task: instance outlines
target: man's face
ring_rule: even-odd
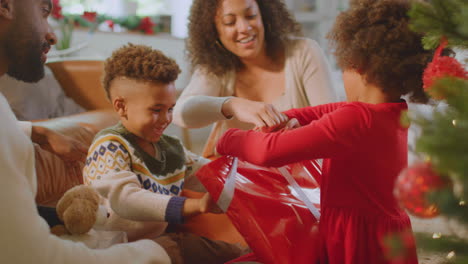
[[[43,78],[44,74],[44,64],[47,58],[46,54],[50,49],[51,45],[55,44],[56,41],[55,36],[52,32],[47,20],[52,8],[51,0],[13,0],[14,16],[10,29],[7,33],[5,47],[9,63],[7,74],[19,80],[27,82],[36,82]]]

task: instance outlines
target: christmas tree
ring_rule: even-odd
[[[449,219],[455,219],[463,226],[468,226],[468,74],[466,68],[467,61],[459,62],[453,58],[445,55],[442,49],[447,48],[467,52],[468,48],[468,0],[433,0],[428,2],[415,2],[410,10],[411,26],[413,30],[424,34],[423,44],[426,49],[437,49],[432,62],[428,66],[424,74],[424,87],[427,93],[436,101],[441,101],[444,106],[434,109],[430,117],[411,113],[411,124],[419,127],[421,132],[417,139],[415,151],[421,156],[424,161],[410,166],[397,181],[397,196],[400,189],[399,198],[410,213],[422,217],[429,217],[440,214]],[[432,236],[421,234],[416,234],[418,246],[427,251],[433,251],[447,254],[446,263],[468,263],[468,238],[455,235],[438,235]],[[413,187],[411,200],[401,195],[405,190],[405,185]]]

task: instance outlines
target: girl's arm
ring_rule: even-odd
[[[357,143],[364,137],[369,125],[370,119],[370,115],[363,106],[355,104],[348,104],[327,115],[323,115],[320,119],[300,128],[283,132],[271,133],[265,133],[253,131],[243,131],[236,129],[231,129],[227,131],[219,141],[217,147],[217,151],[223,155],[231,155],[252,163],[257,165],[278,167],[283,165],[310,159],[327,158],[331,158],[346,154],[354,150]]]
[[[340,107],[346,104],[344,101],[339,103],[333,103],[315,106],[293,109],[284,112],[288,117],[290,119],[296,118],[302,126],[306,125],[313,121],[320,119],[324,115],[330,113],[334,111]]]

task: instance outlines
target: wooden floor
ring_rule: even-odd
[[[424,219],[413,217],[411,216],[412,227],[414,232],[418,232],[427,233],[431,235],[435,233],[439,233],[442,235],[456,235],[460,237],[468,239],[468,228],[454,220],[453,219],[449,220],[444,217],[438,217],[431,219]],[[426,252],[421,248],[418,249],[419,264],[435,264],[444,263],[449,252],[440,253]]]

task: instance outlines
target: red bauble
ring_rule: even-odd
[[[411,166],[401,172],[396,182],[395,193],[396,198],[397,198],[402,206],[411,214],[423,218],[430,218],[438,215],[439,211],[436,205],[427,200],[427,196],[432,192],[443,189],[449,186],[450,184],[448,179],[440,176],[434,172],[430,163],[428,162],[421,162]]]
[[[454,77],[464,79],[468,79],[468,74],[465,70],[463,66],[455,59],[451,57],[441,55],[442,51],[446,46],[448,44],[446,39],[442,39],[440,46],[436,50],[432,61],[426,68],[423,75],[423,87],[426,92],[430,92],[431,88],[435,80],[445,77]],[[442,98],[434,98],[437,99],[444,99]]]
[[[85,11],[82,16],[82,18],[83,18],[89,22],[94,23],[96,22],[97,18],[97,12],[91,12]]]

